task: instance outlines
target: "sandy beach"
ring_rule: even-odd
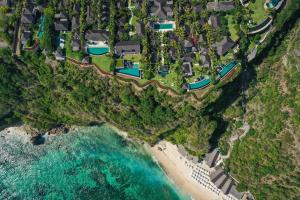
[[[190,170],[185,165],[183,159],[181,162],[178,153],[176,150],[175,146],[168,142],[164,142],[167,144],[167,151],[159,149],[159,145],[155,145],[155,146],[150,148],[150,150],[153,155],[157,160],[168,176],[175,184],[187,194],[191,196],[194,200],[216,200],[220,198],[209,190],[205,188],[199,184],[193,181],[189,174]],[[175,160],[178,159],[178,161]]]

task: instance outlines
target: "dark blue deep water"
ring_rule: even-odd
[[[55,136],[49,136],[44,145],[34,146],[30,143],[28,137],[12,133],[8,134],[2,131],[0,134],[0,199],[29,200],[57,200],[61,199],[68,200],[78,199],[87,200],[95,199],[116,200],[167,200],[186,199],[168,179],[158,165],[153,161],[151,156],[145,151],[143,147],[135,143],[126,141],[121,137],[116,134],[114,130],[106,126],[96,127],[82,128],[67,134]]]

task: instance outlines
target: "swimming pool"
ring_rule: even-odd
[[[271,1],[267,3],[267,7],[271,9],[272,8],[276,7],[277,5],[280,1],[281,0],[269,0]]]
[[[125,75],[136,77],[138,78],[141,77],[141,70],[137,68],[117,68],[116,71],[116,73],[119,73]]]
[[[192,83],[189,84],[189,88],[190,90],[199,89],[203,88],[209,85],[211,81],[208,79],[204,79],[198,82]]]
[[[42,37],[44,30],[44,16],[42,16],[41,19],[38,31],[37,36],[39,39]]]
[[[88,47],[87,49],[87,53],[91,55],[101,55],[105,54],[109,52],[109,48],[107,47]]]
[[[237,64],[237,61],[232,61],[230,62],[224,67],[223,68],[219,73],[220,77],[222,78],[228,74]]]
[[[153,28],[156,30],[165,30],[174,29],[173,24],[171,23],[159,24],[161,23],[158,23],[154,24]]]

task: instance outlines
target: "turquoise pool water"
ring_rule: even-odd
[[[169,23],[171,24],[160,24],[156,23],[158,24],[154,24],[154,29],[156,30],[160,30],[173,29],[173,24]]]
[[[141,145],[127,141],[117,135],[115,131],[106,126],[83,128],[71,133],[54,136],[48,136],[44,145],[36,146],[31,145],[27,136],[21,136],[14,133],[6,134],[0,131],[0,199],[41,200],[173,200],[188,199],[168,179],[149,154],[144,149]]]
[[[190,90],[201,89],[207,87],[211,82],[211,80],[206,78],[202,80],[194,83],[189,83],[189,88]],[[220,78],[222,78],[226,76],[237,64],[237,61],[232,61],[227,64],[227,65],[223,67],[222,71],[219,72]]]
[[[37,36],[39,38],[41,38],[43,34],[44,30],[44,15],[43,17],[42,15],[41,20],[38,31]]]
[[[222,78],[228,74],[237,64],[237,61],[233,61],[229,62],[226,66],[223,67],[222,72],[221,70],[219,74],[221,78]]]
[[[198,82],[192,83],[189,84],[189,88],[190,90],[199,89],[203,88],[209,85],[211,81],[208,79],[204,79]]]
[[[118,73],[131,76],[136,77],[141,77],[141,71],[137,68],[117,68],[116,71]]]
[[[93,55],[101,55],[105,54],[109,52],[109,48],[107,47],[88,47],[87,49],[87,53]]]
[[[277,6],[277,4],[281,1],[279,0],[270,0],[269,4],[268,2],[267,5],[268,8],[273,8]]]

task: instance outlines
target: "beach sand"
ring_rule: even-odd
[[[150,148],[150,150],[153,155],[164,170],[169,178],[181,189],[187,194],[191,196],[193,199],[198,200],[216,200],[220,198],[217,196],[209,190],[205,188],[199,184],[193,181],[191,177],[190,178],[189,173],[188,171],[184,165],[184,161],[180,162],[180,159],[178,162],[174,162],[178,153],[175,148],[169,148],[175,146],[170,143],[166,142],[164,143],[168,143],[168,149],[167,151],[162,151],[158,149],[159,145],[155,145],[155,146]]]

